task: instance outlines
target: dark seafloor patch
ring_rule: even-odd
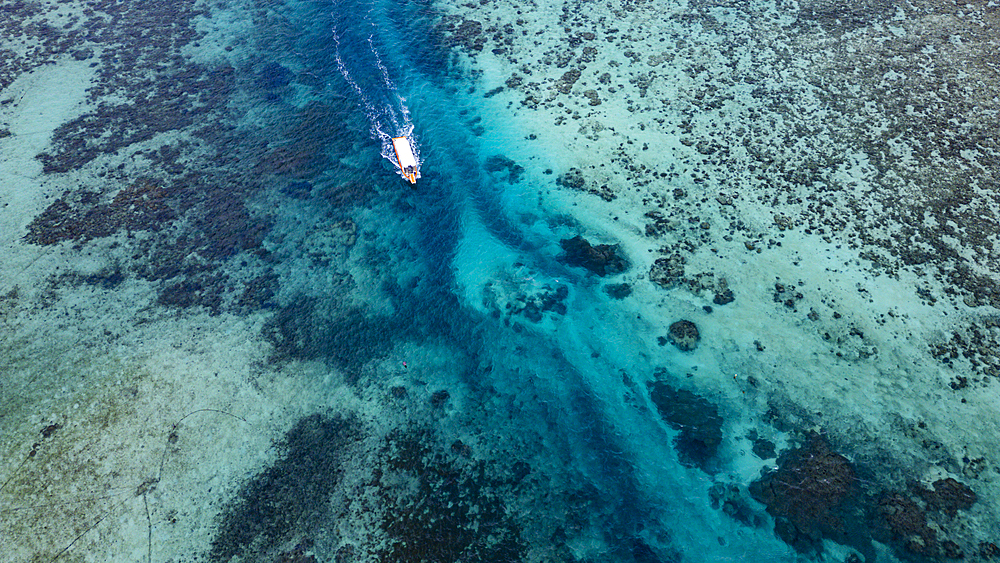
[[[506,468],[500,463],[466,458],[466,448],[454,444],[449,453],[435,449],[430,431],[415,429],[396,432],[390,435],[380,455],[384,460],[385,473],[378,475],[375,485],[379,487],[385,516],[381,524],[389,545],[378,553],[378,560],[388,563],[415,563],[423,561],[483,561],[510,562],[522,560],[527,548],[523,541],[517,524],[504,500],[505,495],[531,470],[524,463],[516,463]]]
[[[975,557],[991,560],[982,556],[994,542],[970,539],[962,532],[962,512],[971,509],[978,497],[968,486],[952,478],[939,479],[927,487],[914,480],[903,486],[889,484],[897,479],[885,479],[896,469],[882,466],[875,460],[851,460],[834,450],[822,435],[811,431],[800,434],[801,444],[779,455],[776,469],[763,472],[760,478],[749,485],[748,494],[763,505],[774,519],[776,535],[800,553],[818,556],[824,554],[823,539],[853,548],[868,561],[876,560],[874,540],[887,545],[904,561],[935,562]],[[747,500],[738,494],[732,498],[739,502]]]
[[[42,245],[51,245],[67,240],[81,244],[93,239],[112,235],[120,230],[132,233],[139,231],[156,231],[168,225],[176,216],[173,210],[165,201],[166,193],[163,188],[143,181],[139,181],[118,191],[110,202],[100,202],[101,194],[96,192],[67,193],[67,197],[76,197],[75,206],[63,199],[58,199],[48,207],[28,225],[28,233],[25,237],[26,242]]]
[[[226,562],[237,556],[250,561],[273,560],[278,549],[320,525],[328,513],[328,505],[343,473],[342,460],[352,453],[351,444],[357,440],[361,432],[361,425],[356,419],[314,414],[302,419],[287,433],[279,446],[282,455],[276,462],[244,484],[225,509],[208,555],[209,561]]]
[[[388,354],[400,321],[390,317],[368,315],[362,310],[349,305],[339,306],[337,301],[300,297],[286,306],[280,307],[267,322],[262,332],[274,347],[272,361],[301,360],[326,360],[343,369],[353,378],[361,367],[370,360]]]
[[[207,560],[221,563],[235,559],[253,561],[269,561],[291,556],[343,561],[377,560],[388,563],[432,561],[521,561],[527,549],[518,526],[506,503],[513,489],[532,471],[523,461],[506,464],[473,459],[472,448],[456,440],[449,449],[440,448],[435,432],[422,428],[392,430],[382,447],[371,453],[355,446],[363,428],[356,419],[314,414],[301,419],[286,435],[280,446],[282,457],[248,481],[224,509]],[[362,482],[349,481],[343,471],[350,456],[360,456],[372,474]],[[339,526],[330,526],[331,518],[340,521]],[[355,459],[351,467],[360,467]]]
[[[247,140],[234,133],[227,104],[238,87],[235,69],[227,66],[211,67],[193,62],[181,53],[201,37],[194,29],[194,19],[206,13],[185,1],[169,1],[150,4],[100,2],[83,12],[89,18],[76,26],[52,31],[55,36],[77,37],[78,45],[100,45],[100,59],[93,62],[97,77],[86,93],[93,110],[56,128],[51,151],[38,155],[46,175],[91,167],[95,177],[91,184],[69,189],[29,224],[26,241],[43,246],[71,240],[77,247],[123,232],[134,248],[122,253],[122,270],[127,276],[162,282],[159,303],[183,307],[202,306],[219,313],[234,282],[220,272],[221,263],[237,253],[257,248],[269,226],[266,218],[254,217],[244,207],[245,200],[261,189],[260,183],[236,166],[231,156],[218,158],[222,151],[235,156]],[[127,172],[124,164],[114,168],[93,164],[101,158],[127,155],[149,163],[138,172]],[[170,141],[141,151],[136,145],[173,130],[190,133],[188,140]],[[30,38],[34,29],[27,20],[20,34]],[[39,55],[19,70],[47,61]],[[182,223],[190,227],[183,232],[178,228]]]
[[[599,276],[606,276],[620,273],[628,270],[628,260],[621,254],[619,245],[600,244],[594,245],[578,234],[577,236],[559,241],[564,254],[559,258],[564,262],[570,265],[584,268]]]
[[[262,244],[274,225],[266,213],[251,210],[250,203],[283,186],[295,186],[290,197],[305,198],[337,215],[369,198],[370,191],[359,186],[367,171],[346,168],[338,164],[341,157],[354,153],[354,136],[367,134],[350,124],[357,107],[344,96],[323,97],[296,109],[280,101],[283,89],[307,74],[268,59],[269,38],[285,25],[262,17],[249,43],[262,49],[239,69],[222,62],[212,65],[192,62],[184,53],[205,37],[195,29],[196,18],[208,13],[184,0],[170,0],[153,4],[102,2],[90,6],[79,21],[58,29],[44,25],[45,12],[24,1],[5,7],[0,20],[9,37],[20,37],[33,46],[25,56],[3,58],[3,84],[39,65],[51,63],[72,47],[100,46],[99,57],[89,50],[97,76],[86,94],[93,109],[55,129],[51,148],[37,156],[49,176],[84,169],[92,173],[90,181],[68,189],[30,223],[25,241],[46,246],[69,240],[77,249],[123,233],[129,248],[111,242],[123,276],[153,282],[158,291],[157,304],[180,309],[203,307],[213,314],[275,307],[280,277],[274,272],[274,260]],[[242,112],[232,101],[242,95],[266,109],[261,127],[238,127]],[[311,193],[300,188],[321,174],[338,178]],[[132,164],[115,166],[109,159],[130,158]],[[52,279],[65,286],[76,278],[63,276]]]
[[[673,386],[666,381],[667,374],[664,370],[659,370],[654,381],[647,384],[650,397],[661,417],[668,425],[679,432],[673,443],[683,464],[700,468],[710,474],[716,472],[717,455],[723,439],[722,426],[724,421],[720,415],[718,407],[704,398],[689,390]]]
[[[775,532],[780,538],[800,552],[817,554],[823,550],[821,540],[826,537],[850,546],[853,535],[849,526],[864,522],[864,516],[858,512],[858,479],[852,464],[843,456],[831,451],[828,444],[817,435],[813,435],[805,446],[785,453],[778,459],[778,470],[763,475],[761,479],[752,483],[749,490],[754,499],[765,505],[769,514],[775,518]]]

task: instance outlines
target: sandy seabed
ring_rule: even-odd
[[[492,114],[514,122],[532,142],[522,154],[509,154],[533,181],[549,186],[538,193],[546,205],[565,210],[591,229],[597,242],[620,244],[639,265],[623,278],[634,285],[634,308],[646,318],[695,319],[705,345],[692,362],[713,367],[698,385],[731,399],[744,396],[753,419],[792,423],[799,444],[807,431],[818,431],[873,480],[875,510],[890,532],[881,536],[903,557],[994,557],[996,505],[997,373],[997,171],[998,67],[987,54],[996,50],[997,6],[938,3],[761,3],[624,1],[567,3],[499,2],[453,5],[445,18],[448,33],[463,47]],[[979,498],[969,509],[936,517],[918,491],[949,479],[967,483]],[[771,501],[769,513],[799,529],[778,534],[794,545],[807,528],[788,506]]]
[[[0,525],[6,561],[214,560],[469,560],[599,560],[601,507],[556,471],[572,448],[496,414],[521,408],[534,391],[482,391],[457,374],[475,373],[481,361],[449,342],[379,339],[400,326],[369,323],[402,310],[392,291],[419,284],[419,275],[403,266],[409,242],[376,228],[395,207],[371,199],[391,192],[362,125],[336,141],[317,142],[356,101],[324,95],[331,89],[295,38],[302,20],[281,6],[176,2],[146,8],[110,2],[15,2],[0,13],[4,34],[0,80],[0,358]],[[483,171],[508,190],[508,209],[570,219],[585,239],[627,258],[627,269],[589,274],[610,298],[575,307],[617,328],[637,316],[643,330],[594,336],[593,351],[611,366],[629,366],[635,350],[666,350],[684,383],[677,390],[653,373],[633,374],[630,397],[667,429],[709,420],[664,407],[670,400],[731,415],[715,434],[680,435],[712,450],[681,462],[706,484],[690,502],[755,533],[776,537],[801,557],[989,561],[1000,557],[997,379],[1000,375],[997,259],[1000,171],[996,1],[964,5],[941,2],[595,2],[524,3],[501,1],[428,4],[430,37],[448,57],[449,72],[472,84],[462,99],[479,110],[463,124],[483,147]],[[523,292],[542,294],[540,320],[513,324],[550,335],[561,332],[558,284],[543,288],[522,265],[503,275],[489,269],[458,278],[471,309],[528,308]],[[444,546],[415,555],[398,546],[442,529],[421,517],[432,497],[464,508]],[[686,539],[645,533],[618,561],[674,560]],[[682,318],[697,326],[698,345],[682,353],[667,328]],[[527,515],[560,501],[577,510],[568,516]],[[271,62],[280,51],[300,56]]]

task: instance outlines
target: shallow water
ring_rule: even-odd
[[[725,39],[769,22],[807,34],[808,26],[773,4],[739,9],[633,2],[525,7],[527,21],[517,4],[288,0],[278,3],[217,3],[201,15],[179,0],[151,15],[142,7],[109,7],[108,36],[85,39],[106,49],[49,72],[36,60],[64,56],[77,38],[31,53],[4,95],[4,107],[21,108],[23,92],[54,96],[58,74],[74,72],[80,83],[45,131],[53,142],[18,159],[27,172],[4,193],[11,265],[4,272],[0,310],[11,374],[3,384],[3,533],[19,539],[10,561],[102,560],[294,561],[846,561],[943,560],[960,552],[990,560],[992,509],[988,447],[966,423],[949,438],[935,380],[959,392],[968,382],[924,361],[927,346],[910,332],[946,323],[908,293],[884,315],[881,296],[910,292],[908,270],[881,278],[860,265],[853,247],[796,230],[765,189],[806,168],[784,153],[789,171],[775,171],[751,141],[706,149],[711,133],[685,143],[673,129],[765,128],[759,114],[784,104],[821,111],[756,75],[713,104],[713,96],[748,60],[778,58],[774,51]],[[391,137],[410,135],[424,176],[412,187],[395,170]],[[691,146],[704,156],[724,152],[731,178],[692,159]],[[685,107],[685,91],[705,73],[718,73]],[[10,110],[11,137],[32,135]],[[763,103],[749,93],[759,81],[773,90]],[[607,36],[616,49],[577,49]],[[618,26],[640,37],[618,46]],[[745,185],[754,170],[766,186]]]
[[[473,373],[475,388],[499,389],[521,402],[506,431],[558,435],[556,450],[543,454],[543,471],[575,474],[575,485],[595,489],[594,505],[606,529],[590,530],[574,541],[594,543],[580,549],[586,556],[642,560],[697,557],[701,560],[736,560],[750,553],[770,560],[795,558],[792,551],[764,530],[756,534],[727,522],[705,503],[709,479],[681,463],[669,446],[671,436],[637,398],[637,384],[623,382],[632,374],[650,374],[656,366],[680,372],[675,355],[652,343],[650,322],[632,319],[585,273],[560,262],[557,241],[573,232],[572,221],[529,202],[504,200],[504,190],[530,194],[533,186],[500,183],[482,164],[495,154],[526,151],[526,140],[506,138],[507,146],[481,139],[462,124],[483,117],[477,105],[479,94],[466,95],[472,84],[425,67],[409,56],[415,37],[424,37],[427,30],[390,22],[393,11],[378,3],[338,4],[337,43],[345,77],[356,92],[377,136],[405,134],[410,114],[426,174],[415,192],[403,196],[412,205],[399,225],[380,214],[380,228],[392,230],[417,247],[404,267],[420,284],[394,295],[395,316],[407,319],[395,337],[446,341],[490,368]],[[478,286],[505,275],[522,291],[565,288],[565,313],[546,319],[544,328],[498,322],[484,306]],[[555,503],[547,507],[556,521],[573,508]],[[509,137],[495,131],[491,139]]]

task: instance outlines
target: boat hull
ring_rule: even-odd
[[[410,141],[408,137],[396,137],[392,139],[398,165],[404,178],[406,178],[411,184],[415,184],[417,179],[421,177],[417,161],[414,155]]]

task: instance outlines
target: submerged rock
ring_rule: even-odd
[[[503,155],[493,155],[487,158],[484,167],[489,173],[499,176],[507,182],[512,184],[520,182],[522,174],[526,171],[523,167],[519,165],[513,160]]]
[[[482,51],[485,45],[486,39],[483,33],[483,27],[482,23],[476,20],[467,19],[463,18],[457,26],[453,25],[449,26],[449,30],[452,34],[450,45],[459,45],[470,51]]]
[[[442,407],[447,402],[450,397],[450,393],[446,390],[440,390],[435,392],[431,395],[430,402],[432,406],[437,407]]]
[[[585,239],[579,235],[570,239],[561,239],[560,244],[565,254],[562,260],[568,264],[585,268],[600,276],[619,273],[627,269],[627,261],[619,255],[617,245],[592,245]]]
[[[773,459],[776,457],[776,446],[774,442],[760,437],[756,431],[751,431],[747,437],[752,443],[752,453],[762,460]]]
[[[712,473],[711,462],[717,454],[722,441],[722,418],[718,413],[718,407],[702,397],[690,391],[673,387],[663,380],[658,380],[648,384],[651,401],[655,404],[662,419],[680,433],[675,440],[675,445],[682,463],[698,467],[708,473]]]
[[[733,302],[735,298],[732,290],[729,286],[726,278],[720,278],[715,289],[715,294],[712,302],[717,305],[725,305]]]
[[[683,351],[690,351],[696,348],[700,339],[700,335],[696,325],[692,322],[687,320],[680,320],[670,325],[669,330],[669,337],[672,343],[679,349]]]
[[[631,285],[627,283],[622,283],[618,284],[608,284],[604,289],[608,295],[615,299],[621,300],[631,295],[632,291]]]
[[[490,283],[486,289],[487,301],[492,305],[494,318],[503,318],[505,325],[510,325],[515,316],[519,316],[533,323],[541,323],[546,316],[546,312],[555,315],[565,315],[567,311],[566,299],[569,295],[569,288],[564,285],[559,285],[553,288],[550,284],[545,284],[539,288],[535,287],[528,288],[515,286],[508,283]],[[515,330],[521,330],[520,324],[513,324]]]
[[[748,526],[759,527],[763,525],[763,517],[754,510],[741,487],[733,483],[725,484],[717,482],[713,484],[709,491],[712,507],[723,512],[735,520]]]
[[[571,69],[566,72],[563,75],[553,86],[562,94],[568,94],[571,90],[573,86],[581,76],[581,73],[579,69]]]
[[[759,480],[752,483],[749,489],[753,498],[765,505],[768,513],[776,519],[775,534],[799,552],[818,552],[822,550],[822,538],[827,537],[844,544],[847,536],[845,517],[849,515],[850,500],[856,489],[856,476],[854,468],[847,458],[832,451],[826,441],[814,433],[807,444],[782,455],[778,463],[778,469],[766,474]]]
[[[669,289],[677,286],[684,280],[686,259],[678,253],[674,253],[666,257],[658,258],[650,268],[649,277],[650,281],[662,287]]]
[[[556,181],[557,185],[566,187],[578,190],[583,189],[586,183],[583,173],[580,169],[574,167],[567,170],[567,172],[559,176]]]
[[[950,477],[945,479],[939,479],[933,483],[933,490],[922,489],[917,492],[927,503],[930,510],[940,510],[952,517],[956,516],[959,509],[966,510],[976,502],[978,497],[969,487]]]

